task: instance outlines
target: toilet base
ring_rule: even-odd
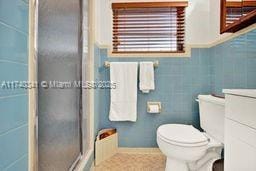
[[[213,163],[217,160],[219,159],[212,159],[210,160],[204,165],[199,169],[195,171],[212,171],[213,169],[212,170],[213,166]]]
[[[213,163],[217,160],[221,158],[221,148],[217,148],[217,152],[215,151],[208,152],[207,154],[200,159],[194,162],[189,162],[187,163],[183,161],[174,159],[172,158],[167,158],[165,171],[212,171]]]
[[[190,169],[187,163],[182,162],[174,159],[169,159],[167,158],[165,171],[193,171],[193,169]],[[212,167],[214,162],[219,159],[213,159],[209,161],[204,165],[198,169],[195,170],[197,171],[212,171]]]
[[[167,158],[165,171],[189,171],[188,166],[187,164],[181,161],[169,158]]]

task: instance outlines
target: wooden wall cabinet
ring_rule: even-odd
[[[221,4],[220,27],[220,33],[231,32],[235,32],[240,30],[252,24],[256,23],[256,0],[221,0]]]

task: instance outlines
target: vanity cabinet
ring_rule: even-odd
[[[225,143],[224,163],[225,171],[256,171],[256,90],[224,90],[225,96],[225,136],[224,145]]]

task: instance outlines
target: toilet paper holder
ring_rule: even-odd
[[[147,102],[147,112],[150,113],[161,113],[162,109],[161,104],[161,102]]]

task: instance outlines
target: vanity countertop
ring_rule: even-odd
[[[223,89],[223,93],[226,94],[230,94],[244,96],[255,98],[256,98],[256,89]]]

